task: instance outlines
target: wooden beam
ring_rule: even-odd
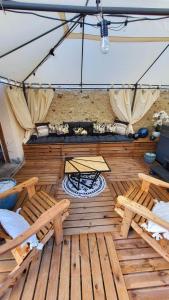
[[[108,7],[93,6],[61,5],[55,4],[39,3],[35,3],[11,1],[6,0],[2,2],[4,3],[0,6],[0,10],[11,9],[21,10],[34,11],[39,11],[58,12],[77,13],[89,15],[92,14],[100,14],[98,13],[117,15],[121,14],[126,15],[153,15],[160,16],[165,15],[163,16],[169,15],[169,9],[167,8],[157,8],[135,7],[112,7],[114,6]]]
[[[113,43],[114,42],[123,42],[121,43],[128,42],[126,43],[131,42],[131,43],[135,42],[139,43],[146,42],[144,43],[151,42],[169,42],[169,37],[151,37],[153,36],[147,37],[144,36],[140,37],[135,37],[129,36],[125,37],[119,36],[109,36],[109,41]],[[100,35],[86,34],[84,34],[84,38],[85,40],[98,41],[99,43],[100,39]],[[73,32],[66,38],[69,39],[81,39],[82,37],[82,33]]]

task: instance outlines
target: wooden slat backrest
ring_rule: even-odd
[[[169,194],[166,190],[152,186],[151,185],[148,192],[142,191],[139,185],[134,185],[136,186],[133,186],[126,192],[125,197],[128,197],[129,199],[134,201],[142,205],[147,208],[151,211],[155,203],[154,201],[155,199],[163,201],[169,201]],[[134,221],[140,226],[148,220],[144,218],[137,214],[135,214],[133,218]],[[165,239],[161,239],[163,240],[158,241],[163,248],[165,248],[169,247],[169,241]],[[152,236],[151,233],[146,232],[151,236]]]
[[[30,225],[34,223],[38,218],[41,214],[57,203],[57,201],[56,201],[43,191],[39,191],[30,199],[27,200],[23,206],[20,212],[21,215],[27,220]],[[37,233],[37,236],[39,240],[42,240],[43,238],[53,226],[52,223],[50,223],[48,224],[42,228],[41,228],[40,232]]]

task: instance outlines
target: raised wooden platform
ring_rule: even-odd
[[[104,157],[112,156],[110,157],[143,157],[144,153],[147,152],[155,151],[156,147],[156,143],[154,141],[150,141],[147,137],[143,139],[141,139],[131,142],[116,142],[108,143],[110,142],[104,143],[93,143],[85,144],[87,143],[75,144],[61,144],[63,143],[57,144],[27,144],[23,146],[26,161],[27,160],[38,160],[55,159],[62,158],[70,156],[74,156],[101,155]]]

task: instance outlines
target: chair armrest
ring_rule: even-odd
[[[35,223],[30,226],[30,228],[25,231],[19,236],[14,239],[9,241],[2,246],[0,248],[0,255],[6,252],[15,248],[20,245],[31,236],[34,234],[35,234],[44,226],[55,219],[59,215],[65,212],[68,208],[70,204],[70,201],[66,199],[64,199],[43,213],[35,222]]]
[[[126,209],[143,217],[154,222],[155,223],[163,227],[168,230],[169,230],[169,223],[164,220],[163,220],[154,214],[148,209],[142,205],[139,204],[123,196],[118,196],[117,198],[117,202],[121,205],[125,207]]]
[[[38,179],[39,181],[38,177],[33,177],[28,180],[24,181],[23,183],[19,184],[8,190],[2,193],[0,193],[0,199],[15,193],[20,192],[24,189],[26,188],[28,191],[29,196],[33,195],[32,191],[31,191],[33,186],[33,189],[36,183],[37,185]]]
[[[169,188],[169,183],[166,182],[153,177],[142,173],[139,173],[138,176],[143,182],[142,185],[142,189],[146,191],[148,191],[150,184],[151,184],[162,187],[167,188]]]

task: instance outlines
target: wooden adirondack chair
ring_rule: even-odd
[[[31,225],[29,229],[15,239],[11,239],[1,228],[0,237],[5,239],[6,243],[0,246],[0,255],[7,253],[9,251],[11,251],[17,263],[16,267],[0,282],[0,296],[4,293],[7,288],[13,285],[17,279],[22,273],[29,265],[30,263],[41,251],[36,248],[30,249],[28,244],[22,247],[21,248],[21,244],[31,236],[36,233],[38,239],[43,245],[50,239],[53,234],[55,235],[55,240],[57,245],[61,243],[63,238],[63,231],[62,224],[64,220],[68,215],[68,208],[70,204],[70,201],[65,199],[58,202],[43,191],[37,192],[35,190],[35,185],[38,181],[38,178],[34,177],[1,194],[0,193],[0,198],[7,196],[14,193],[23,191],[26,188],[28,197],[21,208],[20,213],[28,222]]]
[[[169,262],[169,240],[164,239],[157,241],[151,234],[140,226],[148,220],[149,220],[169,230],[169,223],[154,215],[151,211],[154,205],[154,199],[169,201],[169,192],[165,189],[169,187],[169,183],[160,180],[150,176],[143,174],[137,174],[142,181],[142,185],[140,186],[137,185],[130,188],[128,192],[123,196],[118,196],[115,211],[122,217],[121,234],[124,238],[127,238],[130,227],[131,227],[153,248],[162,256]],[[159,189],[159,187],[165,188],[164,190]],[[156,187],[154,190],[154,185]]]

